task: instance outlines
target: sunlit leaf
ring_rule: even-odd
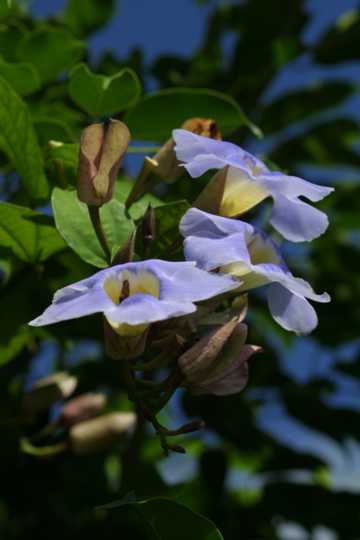
[[[101,246],[92,226],[87,206],[79,201],[75,191],[68,191],[57,188],[54,188],[52,196],[52,203],[56,225],[60,233],[68,244],[82,259],[96,267],[102,268],[108,266],[108,262]],[[100,214],[102,225],[113,256],[124,242],[128,239],[134,228],[132,220],[126,217],[124,205],[114,199],[108,203],[103,205],[100,210]]]

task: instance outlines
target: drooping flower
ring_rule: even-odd
[[[283,328],[304,334],[311,332],[316,326],[318,322],[316,312],[306,299],[321,302],[327,302],[331,300],[327,293],[317,295],[308,283],[302,279],[293,276],[287,267],[280,253],[279,247],[269,238],[248,223],[209,214],[193,207],[184,216],[180,224],[180,230],[185,239],[184,247],[186,260],[196,261],[199,267],[209,271],[216,269],[234,276],[240,281],[240,290],[244,291],[265,285],[269,285],[267,292],[268,305],[273,317]]]
[[[299,198],[304,197],[313,202],[319,201],[332,192],[333,188],[314,184],[300,178],[282,173],[270,171],[263,162],[234,144],[229,142],[212,140],[181,129],[173,130],[173,137],[176,143],[175,149],[177,156],[192,177],[198,177],[211,169],[220,169],[204,190],[195,204],[198,208],[228,217],[238,216],[255,206],[269,196],[273,199],[273,207],[270,222],[277,231],[285,238],[294,242],[311,240],[321,235],[326,229],[328,225],[327,215]]]
[[[201,339],[177,360],[185,379],[183,384],[194,394],[201,394],[228,395],[240,392],[246,386],[248,379],[248,366],[247,362],[254,353],[261,351],[261,347],[246,344],[247,332],[247,326],[235,318],[222,326],[212,331]]]
[[[112,267],[101,271],[91,277],[61,289],[55,293],[52,304],[40,316],[29,323],[33,326],[41,326],[102,312],[113,329],[121,336],[132,336],[142,334],[151,323],[188,314],[197,310],[194,302],[205,300],[236,288],[236,282],[230,277],[213,275],[196,267],[195,262],[170,262],[159,260],[150,260],[141,262],[129,263]]]

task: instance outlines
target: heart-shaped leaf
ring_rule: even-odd
[[[141,91],[141,87],[139,79],[133,70],[126,68],[111,76],[106,76],[92,73],[85,64],[80,64],[72,70],[68,87],[69,95],[78,106],[91,116],[96,117],[119,112],[131,106],[139,98]]]

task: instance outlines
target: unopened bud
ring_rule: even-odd
[[[165,143],[151,161],[154,163],[153,172],[163,180],[170,183],[176,181],[184,172],[184,168],[180,166],[180,163],[177,159],[174,149],[175,143],[172,138]],[[194,133],[214,139],[221,140],[221,134],[216,122],[212,119],[192,118],[187,120],[182,124],[181,128]]]
[[[130,140],[130,133],[126,125],[118,120],[110,119],[107,124],[92,124],[83,130],[80,143],[79,165],[77,191],[79,200],[89,205],[99,206],[109,201],[112,197],[115,182],[122,158],[126,151]]]
[[[106,395],[99,393],[87,393],[78,396],[68,401],[63,407],[60,420],[64,425],[69,426],[79,423],[94,417],[105,407],[107,400]]]
[[[77,385],[77,378],[66,372],[59,372],[49,376],[38,380],[31,391],[25,394],[23,401],[23,408],[26,413],[30,415],[34,415],[49,408],[54,403],[57,401],[68,398],[75,390]]]
[[[137,418],[136,414],[131,412],[125,413],[112,413],[76,424],[70,430],[69,436],[70,446],[74,454],[81,455],[85,455],[103,451],[109,449],[116,441],[124,440],[134,432],[136,426]]]
[[[184,384],[195,394],[211,393],[217,395],[227,395],[239,392],[244,388],[248,379],[248,367],[247,362],[251,355],[260,351],[260,347],[245,344],[247,335],[247,327],[236,318],[219,328],[209,333],[179,358],[178,363],[185,378]]]

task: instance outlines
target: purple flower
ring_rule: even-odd
[[[237,287],[237,283],[229,277],[212,275],[200,269],[192,262],[168,262],[160,260],[150,260],[142,262],[130,263],[116,266],[100,271],[91,277],[56,291],[52,304],[40,316],[29,323],[33,326],[41,326],[102,312],[110,324],[119,335],[127,336],[141,334],[151,323],[188,314],[197,310],[194,302],[202,301],[228,291]]]
[[[199,267],[209,271],[217,269],[224,273],[228,273],[238,278],[240,282],[240,290],[244,291],[257,287],[268,285],[267,296],[269,307],[273,317],[283,328],[303,334],[311,332],[317,325],[317,316],[315,311],[306,299],[321,302],[327,302],[331,300],[327,293],[320,295],[316,294],[307,282],[292,275],[281,256],[278,246],[270,239],[249,224],[240,221],[217,216],[192,208],[184,216],[180,224],[180,229],[185,239],[184,249],[186,259],[196,261]]]
[[[181,129],[173,130],[173,137],[176,143],[175,149],[178,159],[183,162],[186,169],[192,177],[197,177],[211,169],[223,169],[223,174],[217,174],[205,189],[199,200],[202,204],[198,205],[203,209],[213,211],[214,202],[213,198],[217,199],[215,212],[223,216],[232,217],[237,216],[252,208],[267,197],[272,197],[274,203],[271,216],[270,222],[283,237],[294,242],[314,239],[322,234],[328,226],[328,217],[322,212],[300,199],[304,197],[313,202],[319,201],[332,192],[333,188],[316,185],[294,176],[289,176],[280,172],[271,172],[264,163],[234,144],[228,142],[212,140]]]

